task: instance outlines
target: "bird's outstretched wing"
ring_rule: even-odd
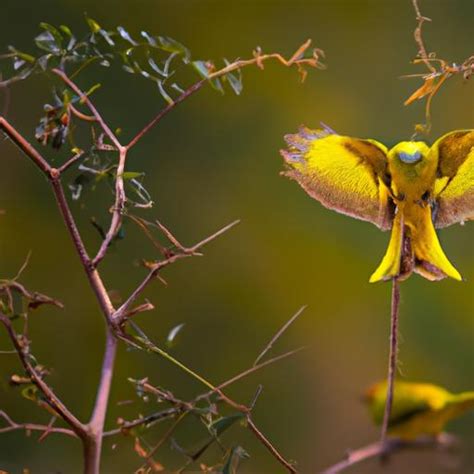
[[[389,196],[390,177],[387,170],[387,149],[384,145],[373,140],[366,140],[337,135],[330,130],[312,130],[301,126],[298,133],[284,136],[288,146],[287,150],[280,151],[289,168],[282,174],[297,181],[308,194],[326,207],[352,217],[371,222],[383,230],[390,229],[393,215],[393,210]]]
[[[474,219],[474,129],[451,132],[438,139],[430,149],[430,153],[436,154],[438,158],[438,169],[434,192],[434,197],[437,203],[437,209],[434,220],[435,226],[439,228]]]

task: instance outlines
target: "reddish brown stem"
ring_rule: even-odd
[[[261,442],[270,452],[290,473],[295,474],[298,472],[294,466],[294,465],[287,461],[280,453],[276,448],[266,437],[256,426],[252,419],[248,416],[247,423],[249,428]]]
[[[8,317],[0,313],[0,321],[4,326],[16,350],[22,364],[26,372],[31,378],[32,381],[42,393],[50,405],[69,425],[72,429],[79,437],[84,438],[86,431],[86,426],[81,423],[68,409],[54,392],[37,372],[30,362],[28,354],[26,353],[22,344],[19,340],[10,320]]]
[[[170,104],[159,112],[155,117],[155,118],[148,123],[126,146],[127,149],[129,149],[136,145],[138,141],[160,121],[166,115],[179,104],[196,92],[207,82],[207,79],[204,79],[192,85]]]
[[[390,347],[388,369],[387,392],[381,436],[381,444],[385,443],[387,439],[387,433],[393,402],[393,397],[395,381],[395,377],[397,368],[398,344],[398,327],[399,313],[400,293],[399,282],[395,277],[392,281],[391,314],[390,339]]]
[[[71,427],[83,442],[85,456],[85,473],[90,474],[98,474],[99,468],[103,429],[111,385],[117,342],[110,323],[112,315],[115,311],[99,273],[93,266],[80,234],[69,206],[60,179],[62,170],[53,168],[48,163],[4,118],[0,116],[0,126],[14,143],[26,154],[49,179],[60,211],[72,241],[107,322],[106,347],[100,380],[92,416],[90,421],[86,426],[76,419],[56,396],[47,384],[38,376],[28,360],[17,338],[9,319],[4,316],[0,316],[0,320],[5,326],[23,364],[33,381],[44,394],[52,406]]]

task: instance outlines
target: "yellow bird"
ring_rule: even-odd
[[[443,432],[445,425],[451,420],[474,408],[474,391],[453,394],[441,387],[433,384],[399,381],[395,384],[392,410],[389,420],[388,431],[389,435],[406,440],[412,440],[420,436],[426,435],[435,436]],[[386,381],[381,381],[369,388],[366,394],[366,400],[375,423],[380,425],[383,420],[386,399],[387,387]]]
[[[338,135],[326,126],[323,130],[312,130],[301,126],[298,133],[284,136],[289,149],[280,151],[289,169],[282,174],[297,181],[308,194],[328,208],[353,217],[371,222],[383,230],[391,229],[391,236],[387,251],[380,264],[370,278],[370,282],[394,279],[404,280],[414,271],[430,280],[439,280],[448,276],[457,280],[462,280],[461,276],[445,255],[438,239],[435,229],[474,219],[474,130],[461,130],[448,133],[439,139],[430,147],[422,141],[403,141],[389,149],[383,144],[371,139],[361,139]]]

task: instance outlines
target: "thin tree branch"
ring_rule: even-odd
[[[127,148],[123,146],[109,127],[89,97],[64,72],[59,69],[53,69],[52,72],[60,77],[80,98],[82,102],[86,104],[93,116],[104,132],[116,148],[119,153],[119,160],[116,172],[115,187],[115,200],[112,212],[112,220],[106,235],[99,249],[97,254],[92,261],[94,268],[98,265],[104,257],[110,244],[121,226],[122,216],[126,201],[126,196],[124,188],[123,175],[125,168],[127,153]]]
[[[61,183],[58,178],[51,181],[58,206],[62,215],[67,228],[85,271],[91,286],[97,298],[102,311],[108,322],[110,322],[114,309],[107,291],[97,270],[92,265],[88,254],[81,237],[71,212]]]
[[[229,230],[241,221],[236,220],[193,246],[188,248],[183,247],[180,245],[179,249],[181,253],[176,253],[163,260],[156,263],[150,267],[151,269],[144,279],[131,294],[127,300],[117,309],[112,319],[117,326],[122,326],[128,318],[128,311],[137,298],[139,297],[151,281],[153,281],[161,269],[179,260],[196,254],[199,249]],[[160,224],[161,228],[167,229]],[[165,230],[170,234],[169,231]],[[172,238],[177,242],[176,239]]]
[[[101,431],[104,425],[105,417],[113,374],[113,370],[117,347],[117,339],[109,327],[106,334],[106,345],[102,368],[100,381],[93,412],[89,424],[90,429],[95,432]]]
[[[233,377],[218,385],[217,384],[216,390],[212,390],[200,395],[194,400],[199,401],[203,399],[208,398],[217,390],[221,390],[263,368],[274,363],[296,354],[302,351],[308,349],[305,347],[301,347],[284,353],[269,359],[259,364],[253,366],[248,369],[241,372]]]
[[[172,110],[178,105],[190,96],[199,90],[207,81],[207,79],[203,79],[196,83],[191,86],[186,90],[176,99],[171,103],[163,109],[139,132],[136,135],[126,146],[127,151],[128,150],[135,146],[142,137],[149,131],[159,122]]]
[[[115,187],[115,200],[112,212],[112,219],[105,238],[92,262],[94,267],[98,266],[105,256],[108,248],[119,230],[122,222],[122,216],[124,211],[126,200],[126,196],[124,188],[123,173],[124,175],[127,153],[127,148],[120,146],[119,151],[119,161],[116,172]]]
[[[387,434],[393,401],[393,396],[397,366],[398,350],[398,326],[399,314],[400,292],[399,282],[395,276],[392,280],[391,313],[390,338],[390,346],[388,370],[387,393],[381,435],[381,444],[385,443],[387,439]]]
[[[267,449],[290,473],[295,474],[298,472],[292,463],[286,460],[283,456],[271,442],[266,437],[257,427],[250,416],[247,417],[247,423],[249,428]]]
[[[306,306],[303,306],[280,328],[257,358],[254,363],[255,367],[259,362],[272,347],[275,343],[288,328],[302,313],[306,308]]]
[[[394,454],[402,450],[411,449],[416,449],[449,448],[456,444],[457,440],[453,436],[443,433],[436,438],[430,437],[424,437],[409,441],[405,441],[397,438],[390,438],[384,443],[376,442],[355,450],[349,451],[344,459],[321,472],[321,474],[336,474],[362,462],[370,459],[383,457],[389,454]]]
[[[57,427],[53,427],[49,425],[44,425],[32,423],[19,423],[14,421],[2,410],[0,410],[0,418],[4,419],[7,425],[1,428],[0,429],[0,433],[5,433],[13,431],[23,430],[27,432],[32,431],[37,431],[45,433],[51,433],[64,434],[76,438],[79,436],[71,429]]]
[[[97,122],[97,118],[94,116],[87,115],[78,110],[75,106],[70,103],[68,106],[69,109],[72,113],[74,115],[78,118],[84,121],[91,122]]]
[[[43,380],[31,363],[28,354],[26,353],[22,344],[19,340],[17,335],[8,317],[0,313],[0,321],[4,326],[17,352],[21,362],[26,372],[30,377],[33,383],[35,384],[45,397],[49,404],[69,425],[76,434],[80,437],[85,437],[86,428],[67,408],[53,391]]]
[[[85,103],[106,135],[115,146],[118,150],[122,147],[119,141],[100,114],[95,106],[86,93],[85,93],[79,88],[75,82],[71,80],[65,72],[56,68],[51,70],[55,74],[72,90],[81,98],[81,102]]]
[[[92,264],[78,229],[66,198],[60,178],[62,173],[80,157],[76,155],[59,169],[52,168],[47,162],[4,118],[0,117],[0,126],[10,138],[41,170],[49,179],[60,211],[72,241],[107,322],[107,341],[100,381],[96,397],[96,401],[89,424],[85,425],[75,418],[55,395],[48,385],[44,382],[31,365],[18,340],[9,319],[2,315],[0,319],[7,329],[25,368],[30,375],[33,381],[44,394],[52,406],[71,427],[83,441],[86,465],[85,472],[90,473],[98,473],[99,469],[103,427],[107,408],[112,379],[117,342],[110,325],[112,315],[115,311],[107,291],[99,274]],[[60,70],[59,74],[82,98],[86,97],[86,102],[99,122],[104,122],[93,105],[87,98]],[[123,180],[117,176],[117,182],[122,181],[123,189]],[[124,165],[125,155],[121,156]],[[119,194],[123,200],[124,194]],[[104,130],[108,130],[106,124]]]
[[[419,49],[418,55],[427,67],[432,73],[436,73],[436,68],[431,64],[424,42],[422,35],[422,26],[425,21],[431,21],[431,19],[426,17],[422,16],[417,0],[412,0],[413,6],[415,10],[416,14],[416,20],[419,22],[414,32],[414,37]]]
[[[256,65],[263,70],[263,63],[270,59],[275,59],[288,68],[296,64],[302,76],[303,81],[307,73],[303,69],[304,65],[321,69],[325,67],[319,61],[319,57],[324,55],[322,50],[315,48],[312,53],[312,57],[304,57],[304,54],[311,45],[311,39],[304,42],[289,59],[285,59],[280,53],[262,54],[261,49],[256,49],[253,54],[254,58],[246,60],[238,60],[218,70],[211,64],[209,66],[209,73],[208,77],[192,85],[187,89],[176,99],[161,111],[139,132],[135,136],[125,147],[129,149],[136,145],[139,140],[158,123],[173,109],[179,104],[196,92],[207,82],[250,65]]]
[[[123,433],[132,428],[143,425],[150,425],[155,422],[170,418],[180,413],[184,410],[192,410],[196,404],[205,399],[207,399],[218,390],[220,391],[238,381],[263,368],[295,354],[305,349],[305,347],[302,347],[276,356],[246,370],[218,385],[215,390],[211,390],[203,393],[197,396],[192,400],[188,402],[167,397],[160,396],[173,404],[173,407],[153,414],[130,421],[121,423],[119,428],[104,432],[104,436],[111,436]],[[153,387],[148,384],[147,387]]]
[[[65,171],[66,171],[74,164],[84,155],[84,151],[80,150],[69,159],[62,165],[58,168],[58,170],[61,176]]]
[[[14,144],[18,146],[23,153],[31,159],[34,163],[45,175],[49,176],[51,172],[52,168],[49,164],[23,136],[3,117],[0,116],[0,129],[11,139]]]
[[[175,416],[184,410],[184,408],[180,409],[176,407],[174,407],[149,415],[145,417],[141,417],[131,421],[124,421],[120,423],[120,427],[112,430],[106,431],[103,434],[104,437],[108,437],[113,436],[119,434],[123,434],[132,429],[139,426],[145,425],[150,426],[155,423]]]

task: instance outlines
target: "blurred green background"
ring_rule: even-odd
[[[303,85],[296,72],[268,62],[263,72],[255,68],[244,69],[244,91],[240,98],[229,92],[223,97],[208,87],[175,110],[130,154],[128,170],[146,170],[145,184],[157,204],[146,216],[166,223],[184,243],[191,244],[238,217],[242,223],[205,249],[205,257],[182,261],[163,272],[170,286],[152,285],[145,295],[156,304],[156,310],[136,318],[152,339],[162,346],[171,327],[186,322],[171,353],[216,384],[250,366],[275,331],[304,303],[308,308],[273,350],[273,354],[307,344],[311,349],[264,370],[233,387],[228,393],[244,403],[251,399],[259,383],[265,387],[255,409],[255,421],[288,458],[297,460],[303,473],[313,472],[339,460],[345,451],[371,442],[378,436],[359,397],[367,386],[385,375],[387,364],[390,286],[367,281],[385,251],[389,236],[369,224],[328,211],[307,196],[297,185],[279,176],[284,135],[303,123],[313,128],[323,121],[342,134],[375,138],[390,145],[411,136],[414,124],[423,121],[423,103],[402,107],[403,100],[421,83],[399,77],[424,70],[409,63],[418,51],[412,37],[416,21],[410,1],[182,0],[40,0],[2,0],[0,16],[0,45],[4,51],[9,43],[28,51],[41,21],[69,25],[74,31],[85,31],[84,11],[108,29],[120,24],[136,35],[141,29],[173,37],[188,46],[196,59],[248,57],[256,46],[290,55],[307,37],[326,52],[328,71],[311,71]],[[43,307],[31,316],[32,349],[41,363],[55,368],[49,381],[73,411],[85,420],[93,402],[103,348],[104,323],[56,209],[47,182],[10,143],[0,141],[2,170],[0,208],[7,211],[0,219],[1,277],[13,276],[31,249],[31,262],[22,282],[65,302],[65,311]],[[467,281],[431,283],[415,275],[402,285],[400,368],[406,379],[432,381],[455,391],[474,389],[474,254],[473,250],[474,224],[443,230],[440,237],[447,254]],[[153,84],[125,73],[97,69],[79,79],[83,89],[100,80],[104,86],[96,95],[97,105],[113,127],[121,127],[129,137],[164,105]],[[113,427],[118,416],[129,417],[159,409],[154,403],[119,406],[120,400],[137,399],[126,377],[144,377],[186,399],[203,390],[193,379],[158,357],[120,348],[107,425]],[[18,432],[0,437],[0,468],[15,473],[28,466],[33,474],[80,471],[80,443],[53,435],[41,443]],[[424,26],[427,46],[441,57],[459,62],[473,53],[472,0],[420,1],[422,12],[434,21]],[[473,413],[450,425],[463,438],[459,459],[429,452],[400,454],[383,470],[388,473],[472,472],[474,464]],[[125,240],[113,249],[101,269],[107,286],[125,296],[145,274],[137,261],[156,257],[150,242],[129,222]],[[454,129],[474,126],[474,84],[453,77],[434,100],[432,138]],[[50,95],[46,79],[36,76],[13,87],[9,119],[33,141],[34,128]],[[9,374],[22,370],[13,355],[1,355],[0,407],[19,421],[47,422],[49,417],[8,385]],[[72,205],[89,248],[95,250],[100,241],[88,218],[105,219],[112,195],[105,188]],[[227,444],[241,443],[253,457],[242,466],[243,473],[277,473],[283,470],[246,430],[235,426],[223,438]],[[141,465],[130,437],[105,442],[103,473],[130,473]],[[176,433],[176,440],[188,448],[206,436],[202,426],[189,422]],[[178,467],[184,458],[167,446],[157,458],[170,469]],[[352,470],[361,473],[380,472],[380,466],[373,461]],[[144,435],[151,444],[160,437],[164,424]],[[214,462],[220,453],[215,448],[202,460]],[[0,350],[10,346],[0,331]],[[55,152],[48,148],[44,153],[53,160]]]

